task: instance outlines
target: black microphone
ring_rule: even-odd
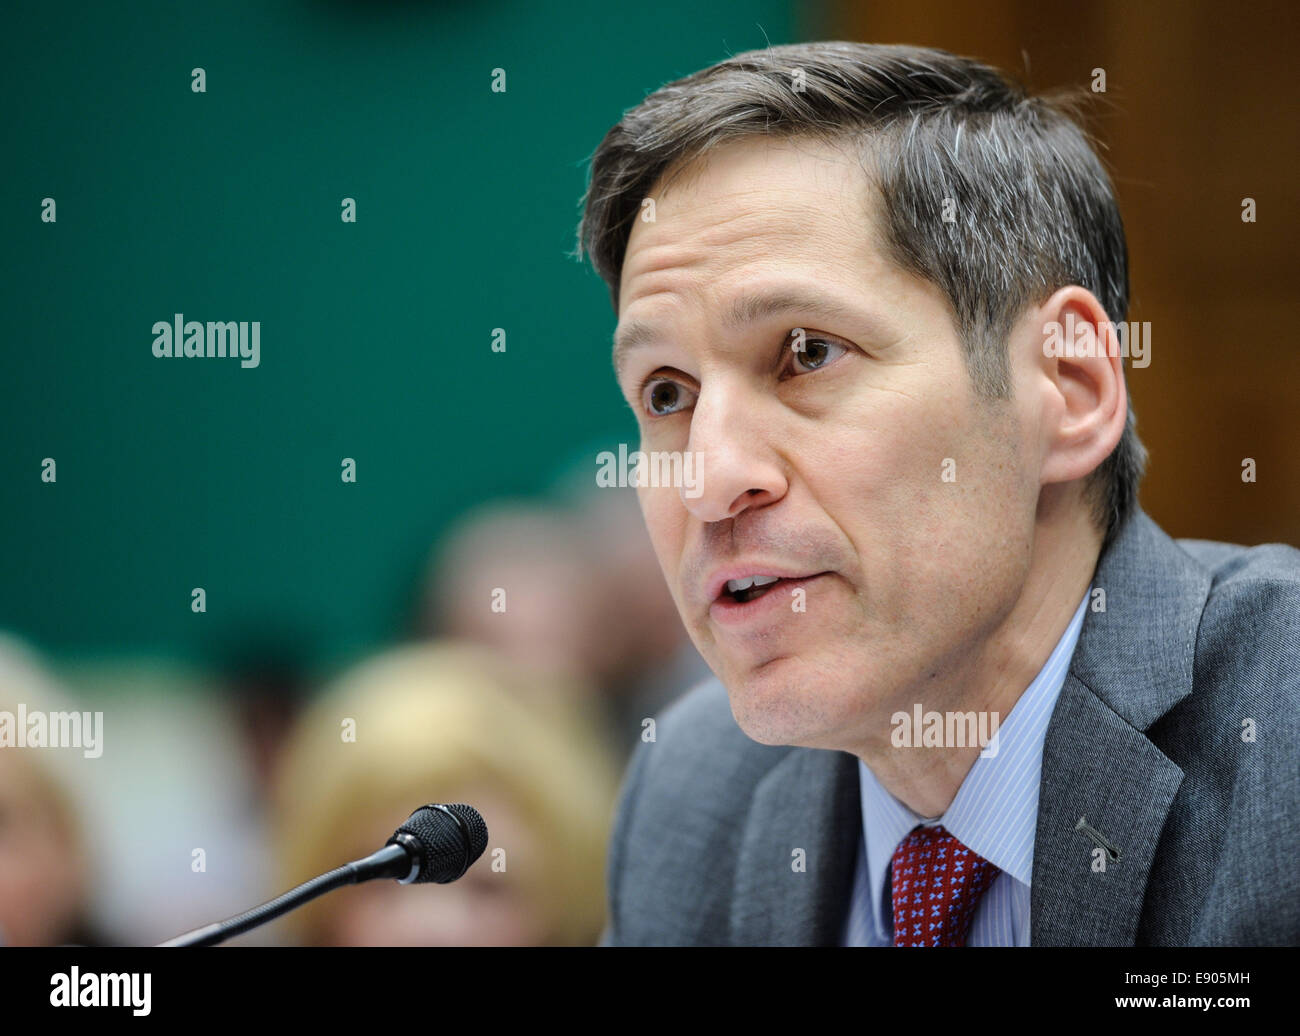
[[[446,884],[459,878],[485,850],[488,838],[487,826],[478,811],[466,804],[428,804],[414,811],[380,850],[360,860],[353,861],[309,881],[272,900],[235,917],[190,931],[158,945],[163,947],[213,945],[261,925],[333,889],[378,878],[394,878],[402,884],[433,882]]]
[[[432,882],[448,883],[461,877],[486,848],[488,836],[486,825],[478,811],[466,804],[430,804],[417,809],[397,830],[381,850],[357,864],[363,865],[372,860],[385,872],[374,876],[394,876],[403,884]],[[399,857],[395,849],[403,850]],[[395,864],[397,872],[391,873]]]

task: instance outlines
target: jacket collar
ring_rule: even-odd
[[[1134,945],[1152,859],[1184,772],[1158,749],[1145,732],[1192,692],[1196,636],[1211,584],[1210,575],[1138,509],[1100,560],[1092,584],[1106,595],[1086,612],[1083,632],[1045,738],[1031,895],[1031,942],[1035,945]]]

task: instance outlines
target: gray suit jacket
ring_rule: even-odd
[[[1032,875],[1031,938],[1035,946],[1300,944],[1300,551],[1279,544],[1247,548],[1195,540],[1173,541],[1139,510],[1100,558],[1093,584],[1106,590],[1106,611],[1089,611],[1046,735]],[[639,743],[625,777],[608,861],[609,919],[601,945],[836,945],[843,931],[861,828],[857,758],[845,752],[760,745],[735,724],[724,687],[713,679],[672,705],[657,719],[656,741]],[[1075,825],[1084,816],[1121,854],[1101,871],[1093,870],[1095,842]],[[792,849],[806,850],[806,873],[792,870]]]

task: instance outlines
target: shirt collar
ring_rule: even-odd
[[[1043,746],[1047,728],[1082,628],[1090,587],[1045,664],[999,726],[989,749],[993,754],[979,754],[946,812],[936,820],[926,821],[882,787],[865,763],[859,760],[861,806],[873,923],[881,939],[888,935],[882,923],[884,882],[897,844],[917,825],[941,823],[955,838],[1025,886],[1030,886]]]

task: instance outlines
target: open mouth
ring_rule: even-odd
[[[743,604],[756,600],[769,594],[776,590],[795,584],[803,585],[827,573],[822,572],[797,577],[779,577],[771,575],[758,575],[730,580],[724,585],[717,599],[719,603]]]
[[[805,611],[804,596],[825,577],[833,575],[829,570],[805,575],[779,576],[768,573],[759,573],[731,579],[721,585],[709,610],[710,621],[738,631],[751,624],[781,624],[782,616]],[[790,611],[785,610],[782,600],[790,602]]]
[[[784,581],[778,577],[761,575],[751,577],[731,580],[726,583],[720,596],[720,600],[744,603],[756,599],[770,592],[779,583]]]

